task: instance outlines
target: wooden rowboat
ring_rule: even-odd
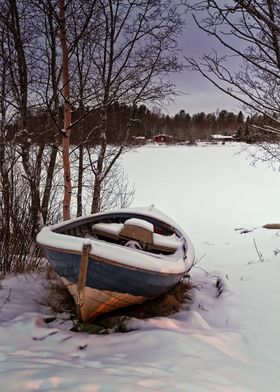
[[[115,309],[141,303],[165,293],[177,284],[192,267],[194,259],[194,249],[190,240],[177,224],[156,209],[151,208],[126,209],[110,212],[101,213],[69,220],[57,225],[43,228],[37,237],[37,242],[43,249],[45,255],[72,295],[75,301],[80,319],[84,321]]]

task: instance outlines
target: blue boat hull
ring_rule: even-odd
[[[183,277],[184,273],[176,274],[165,274],[130,268],[127,266],[93,259],[91,255],[89,262],[87,272],[86,286],[94,289],[111,291],[121,293],[127,293],[134,296],[143,296],[149,298],[155,297],[164,293],[174,286]],[[80,254],[73,254],[49,249],[45,249],[46,256],[52,265],[56,273],[71,283],[77,283],[79,274],[80,264]]]

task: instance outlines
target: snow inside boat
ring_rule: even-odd
[[[124,209],[116,211],[100,213],[74,219],[49,227],[43,228],[37,237],[37,241],[56,273],[60,276],[75,300],[79,316],[84,321],[115,309],[141,303],[165,293],[177,284],[192,267],[194,259],[194,250],[191,241],[178,225],[159,211],[151,207],[138,209]]]

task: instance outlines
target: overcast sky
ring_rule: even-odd
[[[224,109],[229,111],[238,112],[242,109],[239,102],[238,102],[221,91],[213,85],[198,72],[183,71],[182,73],[172,76],[172,79],[176,84],[178,88],[183,94],[176,98],[175,102],[165,106],[164,112],[174,115],[183,109],[188,113],[192,114],[203,111],[207,113],[213,112]],[[209,53],[213,47],[220,52],[223,50],[214,39],[208,36],[196,26],[190,14],[187,17],[186,24],[183,35],[179,42],[179,45],[182,49],[182,54],[189,57],[198,57],[205,53]]]

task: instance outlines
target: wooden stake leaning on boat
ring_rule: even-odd
[[[87,274],[89,255],[92,248],[91,244],[84,243],[86,244],[83,244],[82,252],[80,262],[80,268],[78,281],[77,288],[78,293],[77,294],[77,301],[76,305],[77,309],[77,313],[80,320],[82,320],[82,314],[81,309],[84,303],[84,291],[86,284]]]

